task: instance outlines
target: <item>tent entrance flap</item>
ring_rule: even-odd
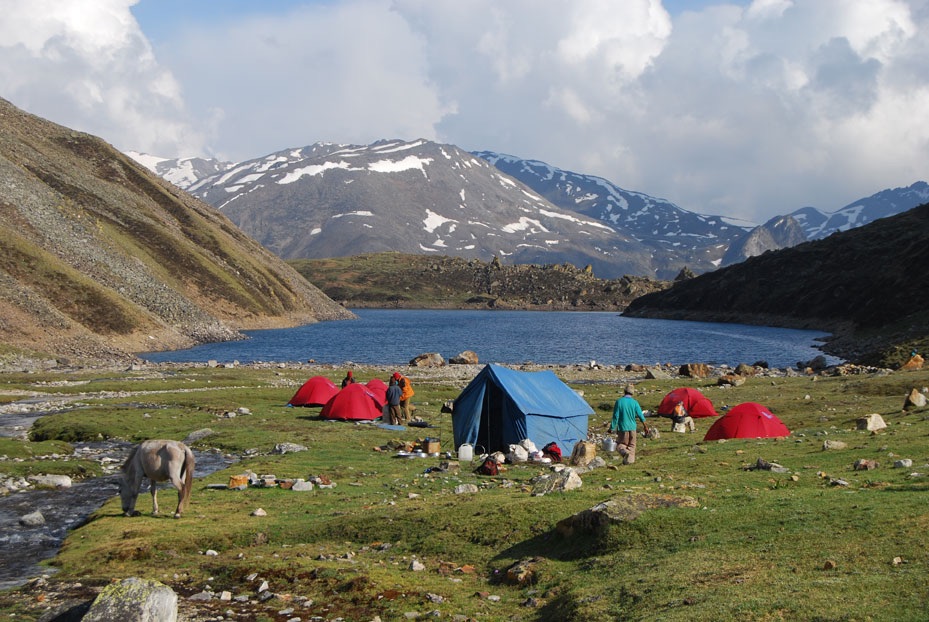
[[[477,445],[485,448],[500,447],[504,446],[503,441],[503,416],[505,397],[504,393],[497,385],[489,384],[484,392],[484,401],[481,413]]]

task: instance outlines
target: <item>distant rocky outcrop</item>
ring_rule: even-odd
[[[496,257],[489,262],[444,256],[440,257],[389,253],[380,253],[341,258],[291,261],[293,266],[328,295],[348,307],[529,309],[534,310],[600,310],[621,311],[637,296],[669,287],[671,282],[630,276],[614,279],[599,279],[589,267],[579,268],[570,264],[539,265],[529,264],[510,266],[502,264]]]
[[[321,320],[353,317],[288,266],[247,236],[214,209],[159,178],[99,138],[65,128],[19,110],[5,100],[0,100],[0,283],[0,344],[8,346],[6,358],[37,352],[70,359],[128,358],[132,352],[180,348],[200,343],[241,338],[240,330],[289,326]]]
[[[837,333],[824,345],[824,350],[852,361],[883,366],[900,366],[909,359],[914,351],[926,351],[929,346],[929,290],[923,285],[929,278],[929,203],[898,215],[880,219],[864,226],[833,234],[827,238],[768,253],[696,278],[675,283],[670,289],[646,295],[633,301],[624,313],[629,316],[726,321],[819,329]]]

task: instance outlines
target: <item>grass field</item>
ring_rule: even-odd
[[[531,496],[532,478],[549,471],[542,465],[510,465],[496,477],[477,476],[466,463],[459,471],[431,471],[439,459],[401,459],[381,447],[430,435],[452,452],[451,415],[439,413],[442,402],[456,397],[469,379],[411,370],[418,415],[438,427],[395,432],[371,425],[321,421],[317,410],[283,406],[305,378],[322,372],[338,382],[343,371],[275,368],[215,369],[197,367],[155,372],[70,375],[6,375],[0,379],[0,393],[25,390],[80,394],[85,408],[40,419],[29,442],[3,440],[0,453],[20,457],[19,472],[35,472],[41,453],[89,438],[180,438],[206,427],[214,432],[193,446],[249,456],[229,469],[195,482],[192,506],[181,520],[151,516],[148,495],[139,496],[140,517],[124,518],[115,497],[70,536],[54,561],[53,582],[95,585],[130,576],[152,577],[175,588],[187,609],[206,619],[392,620],[434,615],[442,619],[515,620],[925,620],[928,602],[926,529],[929,524],[929,410],[902,411],[907,392],[929,386],[929,371],[842,376],[755,376],[739,387],[718,388],[714,379],[640,380],[626,372],[555,368],[596,410],[588,425],[593,437],[605,434],[614,401],[627,381],[634,380],[642,407],[653,410],[667,391],[678,386],[697,386],[721,409],[751,400],[767,405],[793,432],[785,439],[701,441],[711,421],[699,419],[697,434],[671,434],[668,419],[654,419],[662,437],[640,441],[638,461],[632,466],[606,454],[607,466],[584,474],[580,490]],[[603,501],[633,497],[694,498],[698,505],[650,510],[597,534],[565,535],[556,528],[560,521]],[[240,491],[209,488],[247,470],[284,478],[326,476],[337,486],[301,493],[273,487]],[[10,620],[38,619],[45,609],[32,590],[0,593],[0,607]],[[523,585],[509,585],[506,570],[518,562],[530,563],[533,578]],[[889,426],[876,434],[856,429],[858,417],[878,412]],[[276,455],[271,449],[284,441],[307,445],[308,451]],[[749,469],[759,458],[785,466],[785,473]],[[218,594],[211,602],[192,604],[185,597],[206,590]],[[854,471],[852,465],[861,458],[879,462],[876,470]],[[358,378],[387,377],[388,370],[358,369]],[[256,591],[264,579],[275,597],[261,602]],[[823,450],[825,440],[843,440],[847,449]],[[456,494],[457,485],[475,483],[478,493]],[[252,414],[228,418],[222,414],[246,406]],[[173,507],[174,491],[162,492],[161,505]],[[224,589],[247,600],[218,601]],[[911,468],[893,468],[899,459],[912,459]],[[260,507],[267,516],[251,516]]]

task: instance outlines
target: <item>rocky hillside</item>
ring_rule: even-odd
[[[170,185],[100,139],[47,122],[0,100],[0,294],[0,344],[7,359],[29,352],[70,359],[126,357],[127,353],[186,347],[204,342],[240,338],[239,330],[282,326],[351,316],[291,268],[247,236],[213,208]]]
[[[671,282],[627,276],[616,279],[598,279],[591,269],[576,267],[570,264],[507,266],[496,260],[486,262],[446,256],[437,257],[394,253],[379,253],[340,258],[309,260],[295,260],[290,263],[308,279],[315,283],[328,295],[348,307],[445,308],[612,311],[622,311],[635,297],[669,287]]]
[[[929,352],[929,290],[924,286],[929,279],[929,203],[900,214],[877,220],[867,225],[831,235],[827,238],[768,253],[696,278],[678,283],[668,290],[647,295],[633,301],[624,314],[631,316],[745,322],[823,329],[838,335],[825,346],[826,351],[854,361],[882,365],[899,364],[908,357],[911,349]]]

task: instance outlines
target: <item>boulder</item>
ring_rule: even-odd
[[[909,360],[901,366],[900,370],[921,370],[924,364],[924,360],[922,356],[918,354],[913,354]]]
[[[592,534],[596,536],[604,536],[611,525],[634,520],[646,511],[654,509],[672,507],[699,508],[699,502],[694,497],[643,493],[635,493],[614,498],[596,505],[591,508],[564,519],[557,524],[556,531],[564,537],[570,537],[579,533]]]
[[[475,365],[479,363],[479,358],[477,354],[469,349],[461,352],[456,356],[449,358],[449,364],[471,364]]]
[[[857,419],[856,425],[858,430],[877,431],[886,428],[887,426],[882,417],[878,413],[873,413]]]
[[[858,471],[868,470],[872,470],[878,468],[879,463],[873,460],[865,459],[858,459],[853,465],[853,470]]]
[[[157,581],[132,577],[105,587],[94,601],[86,615],[82,618],[83,622],[176,622],[178,614],[178,599],[176,593],[169,587]]]
[[[20,525],[27,527],[35,527],[43,525],[46,521],[43,514],[38,510],[22,516],[19,520]]]
[[[717,381],[717,385],[722,386],[740,386],[744,384],[746,380],[743,376],[735,374],[726,374],[719,377]]]
[[[409,361],[409,365],[415,367],[441,367],[446,364],[444,359],[440,353],[423,353]]]
[[[569,460],[569,464],[576,466],[585,466],[593,460],[596,456],[596,447],[595,443],[588,441],[581,441],[577,443],[576,442]]]
[[[915,388],[914,387],[908,395],[904,403],[903,408],[905,410],[909,410],[913,408],[924,408],[927,404],[927,400],[926,396]]]
[[[706,378],[710,373],[709,366],[704,363],[689,363],[681,366],[679,370],[679,375],[682,376],[698,379]]]
[[[735,374],[742,376],[754,376],[756,373],[756,367],[752,366],[742,363],[737,365],[735,370]]]
[[[645,372],[645,379],[652,379],[663,380],[670,379],[671,375],[659,368],[653,368],[649,367]]]

